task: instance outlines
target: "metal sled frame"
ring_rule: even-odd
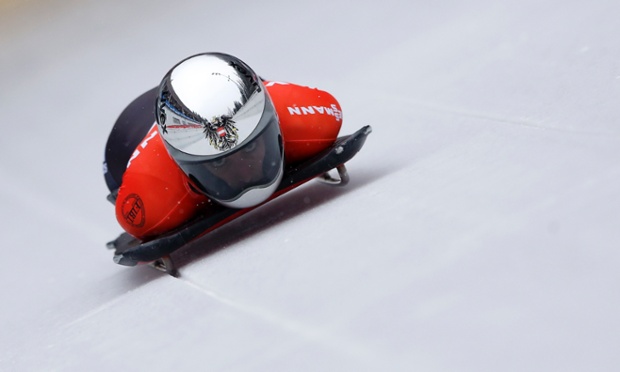
[[[345,186],[349,183],[350,179],[345,164],[337,166],[336,168],[339,178],[333,178],[328,171],[322,175],[316,178],[321,182],[330,185],[337,186]]]
[[[146,264],[174,276],[179,276],[178,269],[169,255],[175,251],[190,242],[206,234],[254,209],[258,206],[238,210],[215,205],[209,215],[199,216],[167,234],[148,241],[141,241],[124,232],[116,239],[108,243],[108,247],[115,250],[114,261],[118,264],[129,266],[134,266],[140,263]],[[283,179],[277,190],[267,202],[301,185],[310,180],[315,179],[332,186],[346,186],[349,182],[349,175],[345,165],[362,147],[368,135],[372,130],[370,126],[365,126],[352,134],[338,138],[333,146],[303,163],[287,168]],[[338,174],[332,176],[334,169]]]

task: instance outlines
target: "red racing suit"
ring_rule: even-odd
[[[116,216],[119,223],[126,232],[142,240],[147,240],[172,230],[200,213],[207,213],[212,203],[207,196],[196,191],[188,178],[169,155],[155,125],[153,126],[135,150],[129,161],[115,202]],[[337,138],[342,122],[342,113],[340,105],[332,95],[322,90],[292,84],[265,81],[264,84],[277,112],[284,146],[285,166],[302,161],[330,146]]]

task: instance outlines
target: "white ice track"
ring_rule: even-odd
[[[0,273],[0,371],[210,370],[229,371],[620,371],[620,37],[620,2],[547,0],[414,2],[321,0],[298,5],[290,1],[57,1],[55,5],[35,0],[22,3],[0,1],[0,193],[3,263]],[[343,105],[345,134],[369,123],[375,128],[362,152],[348,164],[352,183],[340,190],[314,182],[203,239],[186,250],[179,280],[146,267],[128,268],[115,265],[105,243],[120,233],[100,170],[105,142],[114,120],[128,102],[154,85],[177,60],[201,51],[224,51],[241,57],[264,77],[321,87],[333,93]]]

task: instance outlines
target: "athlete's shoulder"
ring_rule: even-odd
[[[186,176],[181,170],[168,153],[155,125],[151,129],[136,148],[129,160],[116,201],[116,214],[118,222],[128,233],[139,238],[146,238],[166,232],[178,226],[193,216],[208,203],[208,198],[193,191]]]
[[[293,163],[309,157],[330,146],[335,140],[341,127],[343,118],[341,106],[332,94],[320,89],[289,83],[265,81],[265,85],[276,109],[280,122],[281,130],[285,146],[285,155],[288,163]]]

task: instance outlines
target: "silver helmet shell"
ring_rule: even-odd
[[[219,53],[205,53],[189,57],[176,65],[165,75],[160,85],[156,105],[158,129],[171,156],[199,189],[212,199],[224,205],[235,208],[244,208],[254,206],[268,199],[278,186],[283,174],[283,150],[278,118],[272,102],[261,81],[252,69],[236,57]]]

